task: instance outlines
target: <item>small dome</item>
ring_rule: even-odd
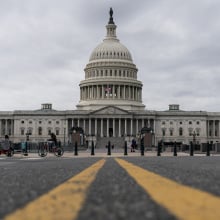
[[[91,54],[89,61],[104,59],[116,59],[127,60],[132,62],[132,58],[131,54],[127,48],[117,40],[113,39],[105,39],[104,41],[95,48]]]

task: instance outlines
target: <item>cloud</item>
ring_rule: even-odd
[[[117,35],[120,40],[131,52],[134,62],[139,70],[137,78],[143,82],[143,102],[148,109],[161,110],[167,109],[169,104],[178,103],[186,110],[197,110],[220,111],[220,104],[217,96],[220,92],[219,82],[220,62],[219,64],[220,50],[219,40],[220,36],[220,2],[216,0],[209,1],[205,0],[180,1],[172,0],[159,0],[155,1],[147,0],[131,1],[123,0],[119,1],[115,0],[102,1],[98,0],[65,0],[61,1],[57,0],[19,0],[0,1],[0,95],[1,103],[0,110],[28,109],[32,110],[40,108],[42,102],[52,102],[54,108],[63,110],[74,109],[79,100],[79,82],[84,79],[84,69],[94,48],[102,41],[106,34],[105,26],[109,19],[108,11],[111,6],[114,10],[114,19],[117,26]]]

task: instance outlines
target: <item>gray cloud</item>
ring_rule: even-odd
[[[167,109],[170,103],[179,103],[182,109],[195,110],[220,111],[218,96],[220,92],[220,64],[219,60],[220,54],[220,13],[220,2],[216,0],[188,0],[184,1],[172,0],[141,0],[137,1],[117,0],[102,1],[98,0],[65,0],[61,1],[57,0],[19,0],[0,1],[0,98],[1,102],[0,110],[29,109],[38,109],[43,102],[52,102],[55,109],[74,109],[79,100],[79,82],[84,79],[84,68],[92,51],[103,39],[105,35],[105,25],[107,24],[109,6],[114,8],[114,20],[118,27],[117,34],[121,42],[131,51],[133,59],[139,70],[138,77],[143,83],[143,101],[147,109],[163,110]]]

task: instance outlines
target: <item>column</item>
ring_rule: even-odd
[[[104,85],[102,85],[102,99],[104,99]]]
[[[83,128],[85,134],[86,125],[86,121],[87,120],[83,119]]]
[[[113,91],[112,92],[113,99],[115,99],[115,85],[113,85],[112,88]],[[113,132],[114,132],[114,131],[113,130]]]
[[[125,136],[127,136],[127,119],[125,117]]]
[[[109,99],[110,98],[109,85],[107,85],[107,99]]]
[[[8,134],[8,119],[6,119],[5,122],[5,134]]]
[[[133,119],[131,117],[130,122],[131,120],[130,127],[130,134],[132,137],[133,133]]]
[[[207,138],[209,138],[209,120],[207,120]]]
[[[144,126],[144,119],[142,119],[142,129]]]
[[[121,137],[121,119],[119,117],[119,137]]]
[[[95,120],[95,136],[97,136],[97,117]]]
[[[142,99],[142,88],[140,88],[140,102]]]
[[[150,128],[150,121],[151,120],[147,119],[147,127]]]
[[[218,122],[218,137],[220,137],[220,119]],[[0,126],[0,128],[1,128],[1,127]]]
[[[156,133],[156,122],[154,118],[153,123],[153,129],[154,131],[152,132]]]
[[[139,131],[138,126],[138,119],[136,119],[136,133],[137,135]]]
[[[128,90],[129,94],[128,95],[128,99],[131,100],[131,86],[128,86]]]
[[[100,94],[99,85],[97,85],[97,99],[100,99]]]
[[[135,90],[136,92],[135,96],[135,100],[138,101],[138,88],[136,86]]]
[[[136,87],[132,86],[132,90],[133,94],[132,99],[135,100],[135,88]]]
[[[0,120],[0,137],[2,134],[2,120]]]
[[[120,97],[120,85],[118,85],[117,94],[117,99],[121,98]]]
[[[215,137],[215,120],[213,120],[212,129],[213,129],[212,136],[213,137]]]
[[[101,120],[101,134],[100,134],[102,138],[103,136],[103,117]]]
[[[123,99],[126,99],[126,86],[124,84],[124,92]]]
[[[91,118],[89,118],[89,135],[91,135]]]
[[[113,118],[113,137],[115,137],[115,118]]]
[[[109,137],[109,118],[107,118],[107,126],[106,130],[107,128],[107,133],[106,137]]]
[[[78,119],[77,124],[78,127],[80,127],[80,119]]]

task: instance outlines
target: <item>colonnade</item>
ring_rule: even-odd
[[[212,138],[216,137],[220,137],[220,120],[207,120],[207,137],[211,137],[209,138],[214,137]]]
[[[155,130],[155,120],[149,118],[145,119],[123,118],[86,118],[88,119],[79,118],[77,119],[69,119],[69,129],[73,127],[79,127],[83,128],[85,134],[89,136],[93,135],[101,137],[124,137],[129,135],[130,136],[135,136],[140,133],[142,127],[150,127],[154,132]]]
[[[142,87],[139,85],[118,85],[110,84],[107,84],[103,85],[94,85],[82,86],[80,89],[80,98],[81,100],[85,100],[90,99],[88,100],[95,99],[121,99],[132,100],[140,102],[142,99]]]
[[[3,136],[7,134],[8,135],[12,135],[14,132],[14,124],[12,119],[1,119],[0,122],[0,136]]]

